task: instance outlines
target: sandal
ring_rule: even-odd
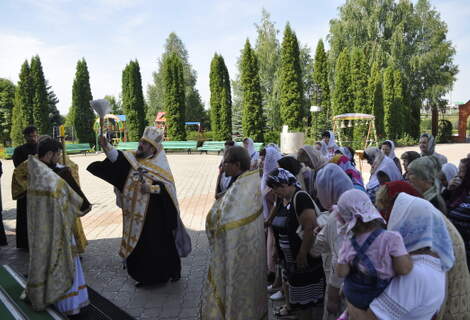
[[[288,308],[287,305],[283,305],[276,310],[274,311],[273,315],[278,318],[289,319],[297,319],[293,310]]]

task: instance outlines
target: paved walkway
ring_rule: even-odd
[[[86,235],[90,242],[82,262],[88,284],[98,292],[129,313],[137,319],[197,319],[200,302],[203,280],[206,274],[207,252],[207,240],[204,230],[206,215],[212,204],[218,165],[221,158],[215,155],[203,155],[169,154],[168,158],[176,181],[176,186],[183,220],[193,240],[193,252],[189,257],[182,260],[182,280],[176,283],[169,283],[163,287],[136,289],[133,281],[122,268],[122,264],[118,252],[122,230],[122,217],[115,203],[113,187],[88,173],[85,168],[91,162],[104,159],[104,155],[75,156],[71,157],[80,167],[81,188],[93,204],[93,210],[82,219]],[[13,165],[12,160],[2,160],[4,173],[1,179],[3,194],[3,216],[9,242],[9,247],[0,247],[0,264],[11,264],[18,272],[27,273],[27,252],[15,249],[16,202],[12,201],[10,188]],[[438,145],[437,152],[445,154],[451,162],[458,165],[458,161],[470,152],[469,144]],[[397,149],[397,156],[408,150],[418,150],[414,147]],[[363,175],[366,179],[369,175],[367,163]]]

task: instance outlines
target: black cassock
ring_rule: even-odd
[[[17,200],[16,223],[16,238],[17,248],[28,249],[29,246],[28,241],[27,218],[27,201],[25,196]],[[15,148],[12,158],[15,168],[28,159],[28,156],[37,154],[37,144],[27,143]]]
[[[137,281],[143,284],[154,284],[167,282],[169,279],[178,280],[181,272],[181,265],[180,258],[177,252],[173,231],[177,225],[177,211],[163,183],[158,183],[162,191],[158,194],[151,194],[143,228],[140,237],[136,246],[126,260],[127,270],[130,276]],[[122,192],[130,170],[131,166],[120,150],[119,155],[117,160],[113,163],[107,159],[91,163],[87,168],[90,173],[110,183]]]

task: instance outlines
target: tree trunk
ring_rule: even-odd
[[[437,137],[438,131],[438,110],[437,106],[433,106],[432,109],[432,118],[431,122],[432,126],[432,135],[435,137]]]

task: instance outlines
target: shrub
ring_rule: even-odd
[[[407,134],[405,134],[405,135],[395,141],[396,146],[410,146],[415,145],[418,143],[418,139],[416,138],[414,138]]]
[[[441,143],[451,142],[452,138],[452,133],[453,129],[452,124],[449,120],[441,120],[439,121],[438,130],[437,140],[440,144]]]
[[[265,144],[272,143],[274,143],[278,145],[280,144],[280,132],[276,131],[269,131],[264,134],[264,139]]]

